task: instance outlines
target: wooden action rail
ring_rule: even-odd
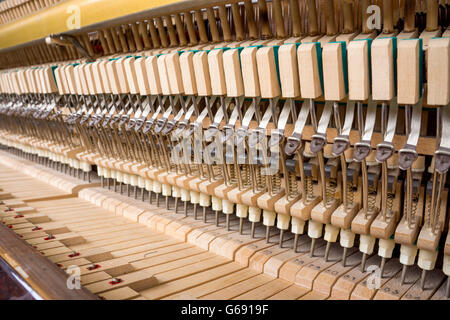
[[[2,183],[4,198],[1,208],[1,254],[14,268],[29,276],[24,279],[46,299],[70,299],[95,298],[89,291],[104,299],[384,299],[444,299],[445,282],[443,274],[436,271],[430,272],[426,290],[419,291],[420,272],[417,267],[410,271],[404,284],[400,284],[400,264],[393,260],[387,263],[380,290],[367,289],[367,283],[370,273],[360,271],[360,253],[351,250],[345,267],[340,264],[341,252],[332,246],[328,262],[323,261],[320,256],[325,247],[323,239],[316,244],[316,256],[310,257],[308,253],[310,239],[306,236],[301,236],[299,253],[286,249],[292,245],[292,235],[284,235],[285,248],[278,248],[276,234],[272,235],[270,243],[264,241],[264,228],[257,227],[255,239],[249,241],[248,235],[239,235],[237,219],[232,219],[230,231],[225,230],[169,210],[147,205],[105,189],[88,187],[79,190],[78,197],[71,195],[61,198],[49,199],[48,192],[44,198],[39,198],[44,183],[5,166],[17,164],[18,158],[1,152],[0,177]],[[82,290],[66,290],[67,276],[63,276],[61,268],[71,275],[75,266],[81,269]],[[18,188],[33,186],[35,195],[25,202],[29,195],[22,198]],[[38,165],[22,160],[25,166],[45,171],[51,171]],[[43,266],[48,269],[43,277],[34,270]],[[368,264],[377,264],[377,255],[368,258]]]
[[[14,232],[4,225],[0,225],[0,256],[8,262],[40,296],[45,299],[58,300],[86,300],[97,299],[94,295],[83,287],[81,290],[71,290],[67,288],[67,281],[68,275],[55,265],[42,256],[36,253],[31,246],[27,245],[23,240],[19,239]]]

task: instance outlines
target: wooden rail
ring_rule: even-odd
[[[0,256],[11,265],[38,294],[45,299],[54,300],[86,300],[99,299],[83,287],[79,290],[69,290],[66,284],[68,276],[64,271],[45,257],[36,253],[34,249],[23,240],[18,237],[15,233],[4,225],[0,223]]]

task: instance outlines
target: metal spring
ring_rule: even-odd
[[[368,194],[368,212],[374,212],[376,207],[376,205],[377,189],[374,187],[369,187]]]
[[[240,167],[242,178],[242,183],[244,188],[246,188],[250,186],[251,184],[251,180],[250,169],[249,165],[241,165]]]
[[[233,164],[229,164],[230,171],[229,182],[232,184],[237,184],[238,179],[237,178],[237,169],[235,165]]]
[[[295,173],[289,172],[287,173],[288,177],[287,178],[288,188],[287,192],[288,192],[287,196],[288,200],[291,200],[297,197],[299,193],[297,179]]]
[[[259,166],[255,166],[256,176],[256,183],[257,191],[260,191],[264,189],[265,185],[265,180],[262,175],[261,170],[262,168]]]
[[[161,145],[159,141],[157,143],[156,141],[156,146],[159,162],[160,169],[161,168],[165,168],[165,159],[164,154],[161,149]]]
[[[212,166],[212,170],[213,172],[215,177],[223,177],[223,170],[221,164],[220,166],[218,165],[214,165]]]
[[[188,165],[187,163],[188,170],[190,174],[191,175],[195,175],[199,176],[200,174],[199,166],[195,164],[189,163]]]
[[[170,171],[174,172],[178,172],[178,165],[170,163],[169,166],[170,167],[169,170]]]
[[[413,194],[412,197],[411,215],[412,218],[416,216],[417,209],[418,205],[419,198],[419,194]],[[403,212],[406,217],[407,211],[406,213],[407,208],[406,203],[405,203]]]
[[[335,199],[335,195],[337,187],[337,181],[334,179],[327,179],[326,184],[326,201],[327,205],[331,205],[332,203]]]
[[[271,176],[272,184],[272,193],[273,195],[280,192],[282,183],[280,174],[275,174]]]
[[[347,204],[348,207],[352,207],[354,203],[355,197],[355,193],[357,188],[355,186],[354,187],[352,182],[347,182],[346,186]]]
[[[438,230],[439,230],[440,226],[439,221],[440,221],[441,205],[441,201],[437,201],[434,215],[431,222],[431,230],[435,235]]]
[[[434,212],[432,212],[432,195],[430,195],[426,197],[425,210],[426,210],[425,215],[425,222],[429,228],[430,228],[432,233],[436,233],[440,226],[439,222],[440,220],[440,215],[441,207],[440,209],[441,201],[436,201],[436,205],[434,209]]]
[[[307,201],[314,199],[314,191],[313,187],[314,187],[313,177],[311,176],[306,176],[305,179],[306,187],[306,191]]]
[[[207,165],[203,163],[199,164],[198,164],[200,175],[202,178],[206,178],[208,176],[208,172]]]
[[[431,225],[431,208],[432,204],[431,197],[432,199],[431,195],[429,196],[427,196],[425,202],[425,222],[429,228]]]
[[[387,203],[387,208],[390,212],[392,210],[393,204],[395,198],[395,194],[391,193],[388,193],[387,196],[387,200],[386,205]]]

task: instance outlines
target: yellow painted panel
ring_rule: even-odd
[[[146,10],[178,2],[180,0],[67,0],[48,8],[13,22],[0,26],[0,49],[6,48],[46,37],[50,34],[54,34],[64,32],[73,29],[78,17],[79,27],[82,27]]]

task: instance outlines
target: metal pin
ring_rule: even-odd
[[[226,228],[228,232],[230,229],[230,223],[229,216],[231,215],[227,214],[226,215]]]
[[[91,181],[91,171],[89,171],[88,174],[88,183],[92,182]]]
[[[204,205],[202,214],[203,218],[203,222],[206,223],[207,222],[206,213],[206,205],[205,207]]]
[[[299,234],[296,233],[294,236],[294,242],[293,249],[296,254],[297,252],[299,238]]]
[[[408,267],[407,265],[403,265],[402,269],[401,278],[401,285],[403,285],[405,281],[406,271],[407,273],[407,267]]]
[[[187,201],[184,201],[184,214],[186,218],[187,216]]]
[[[240,217],[239,226],[239,234],[242,235],[243,225],[243,219],[244,218]]]
[[[104,179],[102,175],[101,180],[101,187],[104,188]]]
[[[197,220],[197,204],[194,204],[194,219]]]
[[[218,228],[219,225],[219,211],[216,210],[215,213],[215,223]]]
[[[312,238],[312,240],[310,250],[310,257],[313,257],[314,256],[314,252],[316,239],[314,238]]]
[[[110,189],[110,178],[107,178],[107,187],[109,191]]]
[[[427,273],[427,270],[423,269],[422,272],[421,276],[421,280],[420,285],[422,290],[424,290],[426,277]]]
[[[283,241],[284,231],[282,228],[280,231],[279,243],[279,247],[282,248]]]
[[[166,196],[165,200],[165,204],[166,210],[169,210],[169,196]]]
[[[178,199],[180,198],[176,197],[175,200],[175,213],[178,213]]]
[[[269,243],[270,230],[270,226],[266,226],[266,235],[265,240],[266,238],[266,243]]]
[[[367,258],[367,254],[365,253],[363,253],[361,264],[361,272],[365,272],[365,266]]]
[[[144,191],[144,188],[141,188],[141,199],[143,203],[145,199]]]
[[[137,188],[138,187],[134,186],[134,198],[137,199]]]
[[[130,197],[130,185],[129,184],[125,185],[127,186],[127,196]]]
[[[328,262],[329,252],[331,246],[331,242],[328,241],[326,245],[325,255],[324,256],[325,262]]]
[[[251,238],[254,238],[255,232],[255,222],[252,222],[251,227]]]
[[[343,267],[346,267],[346,263],[347,255],[348,248],[346,247],[343,248],[342,264]]]
[[[381,269],[380,274],[381,278],[383,278],[384,271],[385,267],[386,259],[387,258],[383,257],[382,258],[380,266],[380,271]]]
[[[159,193],[156,193],[156,206],[159,207]]]

